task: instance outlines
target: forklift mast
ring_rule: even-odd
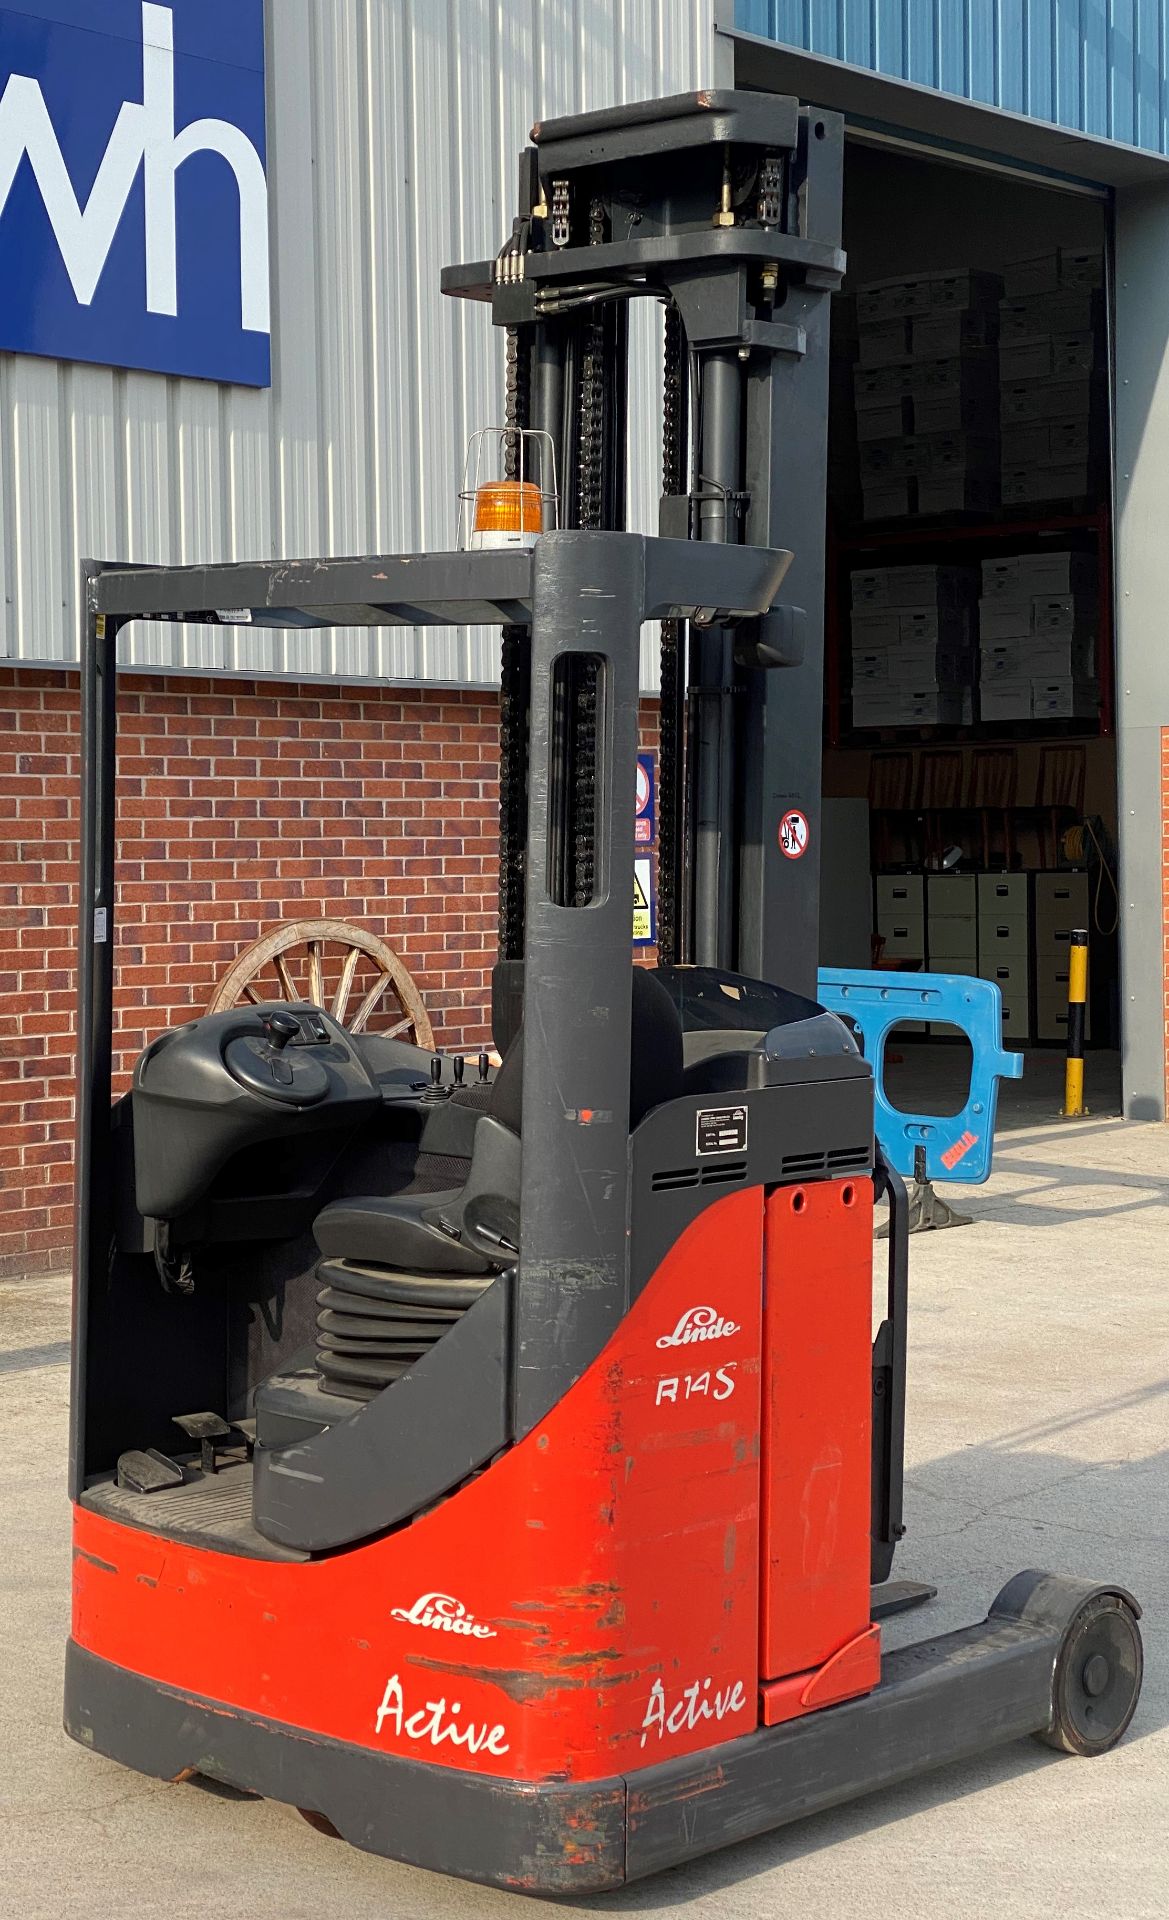
[[[663,624],[661,642],[659,949],[663,961],[724,967],[815,997],[818,952],[819,823],[830,296],[841,284],[842,118],[761,94],[690,95],[538,124],[520,161],[519,206],[511,235],[494,260],[445,270],[444,291],[486,301],[507,338],[507,442],[513,462],[521,430],[538,433],[544,495],[557,494],[560,527],[619,530],[625,526],[628,455],[628,302],[648,298],[664,307],[661,534],[668,538],[793,551],[782,602],[759,620],[730,627],[708,617]],[[512,626],[504,636],[500,957],[519,958],[523,945],[524,720],[528,675],[526,632]],[[557,843],[568,892],[587,890],[591,782],[592,666],[583,664],[559,714],[569,810]]]
[[[900,1534],[907,1296],[905,1191],[874,1145],[872,1069],[815,992],[828,302],[840,278],[841,122],[784,98],[707,92],[539,125],[522,163],[519,214],[496,259],[448,271],[446,291],[487,302],[508,343],[501,477],[474,493],[471,534],[457,552],[169,568],[87,563],[82,681],[83,809],[70,1497],[74,1507],[73,1624],[66,1665],[65,1727],[81,1743],[164,1780],[200,1774],[294,1804],[316,1825],[381,1854],[502,1886],[561,1895],[611,1887],[1020,1734],[1098,1754],[1124,1733],[1141,1687],[1139,1608],[1123,1589],[1030,1571],[1008,1583],[981,1624],[882,1655],[881,1618],[931,1588],[882,1594]],[[466,1085],[462,1063],[344,1023],[347,984],[330,1000],[318,955],[305,998],[243,1003],[156,1036],[114,1097],[117,639],[130,620],[235,625],[243,612],[260,628],[490,624],[503,628],[500,941],[492,995],[499,1068]],[[661,951],[656,968],[633,966],[631,900],[641,629],[662,622]],[[657,536],[626,530],[628,301],[664,302],[663,496]],[[890,1203],[884,1314],[873,1340],[873,1225],[877,1200]]]

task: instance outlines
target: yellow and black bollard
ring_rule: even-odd
[[[1087,1111],[1084,1105],[1084,1048],[1087,990],[1088,934],[1086,930],[1071,931],[1069,961],[1067,1055],[1065,1074],[1065,1092],[1063,1118],[1085,1117]]]

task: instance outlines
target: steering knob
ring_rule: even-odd
[[[290,1012],[277,1011],[266,1017],[265,1023],[270,1044],[277,1053],[281,1053],[300,1034],[300,1023]]]

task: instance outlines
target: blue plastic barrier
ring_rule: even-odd
[[[932,1181],[984,1182],[990,1175],[999,1080],[1022,1078],[1025,1057],[1002,1048],[1002,996],[996,983],[959,975],[827,969],[819,975],[819,998],[824,1005],[856,1026],[864,1053],[875,1071],[876,1133],[889,1163],[906,1178],[914,1174],[914,1148],[925,1146],[927,1177]],[[970,1041],[973,1057],[968,1103],[954,1116],[908,1113],[892,1106],[885,1095],[883,1080],[885,1044],[889,1031],[901,1022],[922,1020],[948,1024],[961,1030]]]

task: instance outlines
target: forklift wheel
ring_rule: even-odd
[[[341,1839],[341,1835],[337,1829],[327,1817],[314,1810],[305,1808],[296,1808],[298,1812],[304,1821],[318,1833],[336,1839]]]
[[[1138,1701],[1143,1677],[1143,1646],[1137,1620],[1130,1606],[1117,1594],[1101,1594],[1088,1601],[1070,1622],[1059,1652],[1054,1677],[1052,1726],[1035,1737],[1057,1750],[1089,1757],[1107,1752],[1120,1740],[1130,1723]]]

